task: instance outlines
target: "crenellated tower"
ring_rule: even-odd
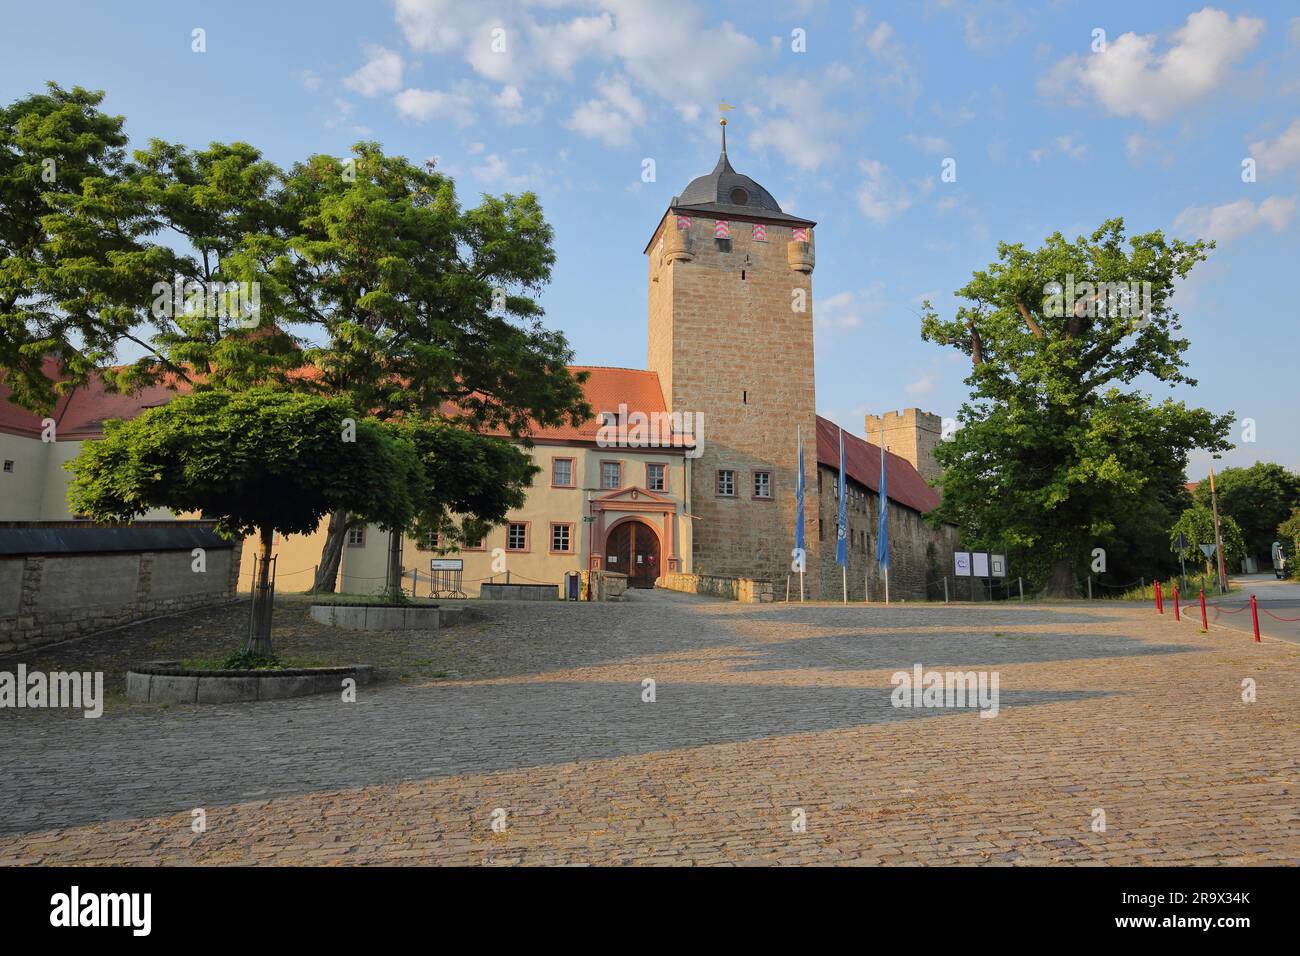
[[[802,430],[807,488],[805,515],[809,569],[826,541],[818,538],[812,274],[815,262],[813,222],[784,213],[769,191],[731,166],[726,150],[726,119],[722,119],[722,151],[713,172],[693,180],[669,205],[648,243],[648,368],[658,373],[669,410],[704,413],[705,429],[701,455],[693,462],[691,499],[694,516],[693,561],[696,572],[767,578],[783,593],[794,541],[797,430]]]

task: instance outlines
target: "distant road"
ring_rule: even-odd
[[[1253,628],[1249,609],[1234,613],[1238,607],[1248,603],[1252,593],[1256,595],[1261,635],[1300,644],[1300,622],[1281,622],[1269,616],[1268,612],[1283,618],[1300,618],[1300,582],[1279,580],[1271,573],[1234,576],[1232,580],[1237,589],[1227,596],[1206,596],[1208,620],[1211,624],[1236,629],[1253,636]],[[1190,600],[1183,600],[1184,606],[1199,601],[1195,590],[1191,592]],[[1198,608],[1189,613],[1199,614]]]

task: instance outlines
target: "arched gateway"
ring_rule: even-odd
[[[619,522],[607,533],[605,551],[605,569],[628,575],[628,586],[639,588],[653,588],[657,577],[662,573],[659,536],[649,524],[638,519],[628,519]]]

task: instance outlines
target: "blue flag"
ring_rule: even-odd
[[[804,477],[804,453],[801,438],[801,430],[797,430],[798,452],[798,465],[796,489],[796,508],[795,547],[799,552],[803,552],[805,546],[804,515],[805,484]]]
[[[842,427],[839,431],[839,447],[840,457],[839,466],[838,491],[839,507],[837,529],[837,539],[836,562],[842,567],[847,567],[848,560],[847,547],[847,523],[846,504],[845,455]]]
[[[888,505],[886,477],[886,453],[884,441],[884,432],[882,428],[880,443],[881,465],[881,472],[879,486],[879,508],[878,531],[876,555],[879,566],[885,569],[889,568],[888,523]]]

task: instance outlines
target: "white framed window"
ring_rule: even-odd
[[[648,463],[646,467],[646,486],[648,490],[662,492],[666,490],[666,466],[661,463]]]
[[[526,551],[528,547],[528,522],[510,522],[507,527],[507,538],[506,551]]]
[[[760,498],[771,498],[771,472],[763,471],[754,472],[753,479],[753,496]]]
[[[551,552],[558,553],[572,553],[572,524],[564,523],[551,523]]]
[[[722,496],[735,496],[735,470],[723,469],[717,472],[717,495]]]

